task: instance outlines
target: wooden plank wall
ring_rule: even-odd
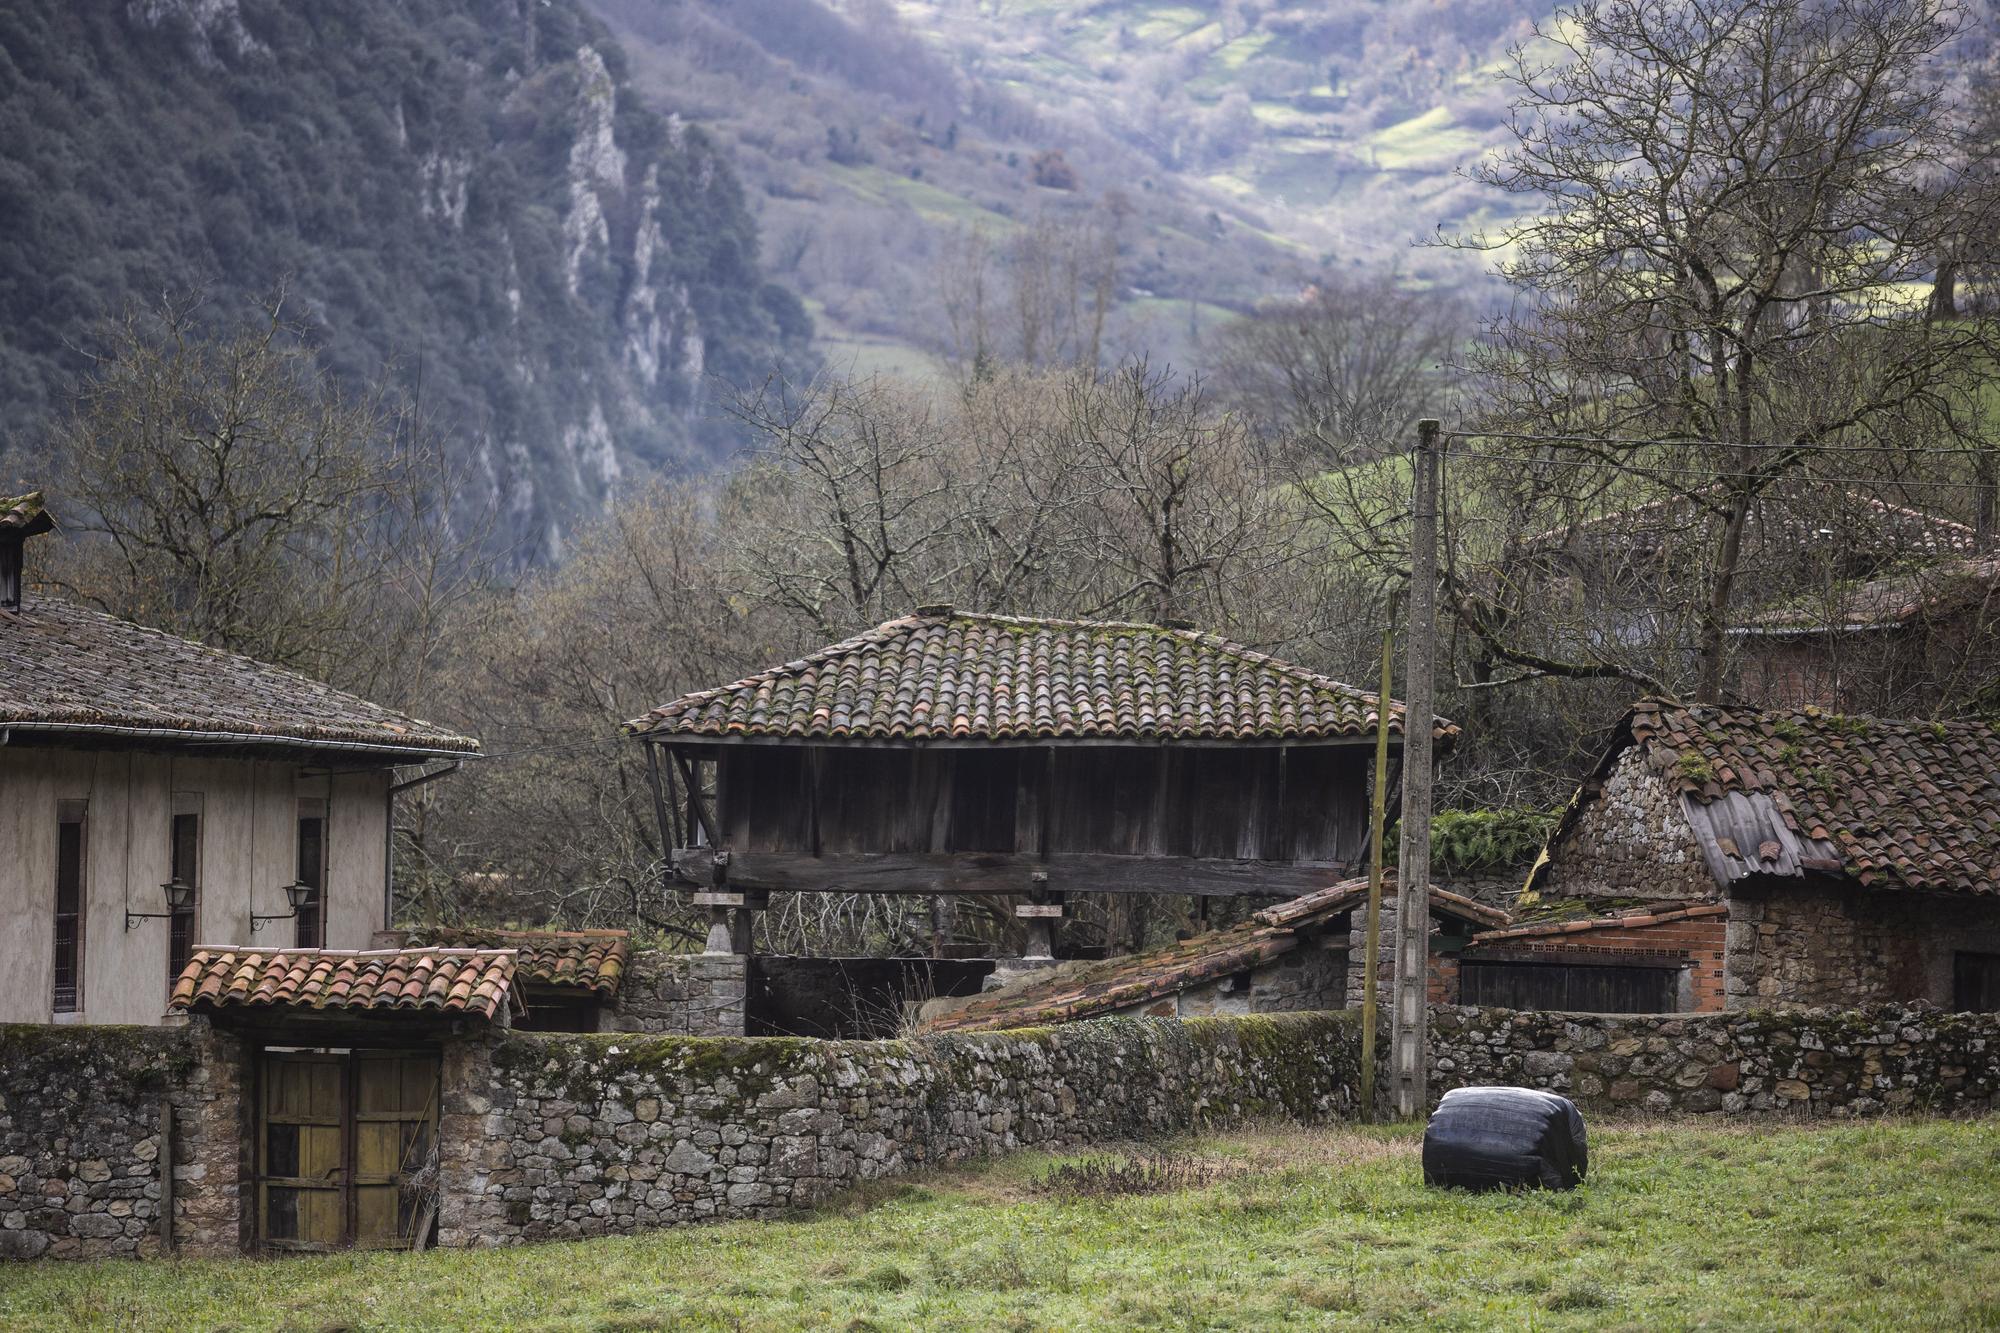
[[[1356,747],[1106,747],[907,750],[824,747],[814,763],[806,747],[745,746],[719,748],[720,825],[727,844],[738,851],[816,854],[869,853],[1070,853],[1288,861],[1351,861],[1362,854],[1366,811],[1366,755]]]

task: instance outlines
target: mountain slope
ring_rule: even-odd
[[[0,10],[0,393],[19,445],[84,365],[92,321],[163,291],[205,286],[217,316],[235,318],[282,282],[337,372],[363,378],[393,370],[462,449],[472,489],[502,505],[502,527],[528,560],[559,553],[563,530],[638,470],[704,468],[731,446],[730,433],[703,401],[707,377],[754,382],[775,361],[802,363],[811,327],[796,297],[762,277],[755,226],[729,165],[704,133],[641,108],[626,87],[622,55],[598,22],[571,0],[353,0],[297,6],[278,0],[43,0]]]
[[[1499,139],[1503,97],[1492,64],[1553,6],[1545,0],[1317,0],[1312,5],[1207,0],[589,0],[631,52],[635,84],[655,105],[699,118],[727,141],[760,215],[771,265],[813,303],[833,358],[862,368],[918,369],[953,342],[946,305],[968,232],[982,232],[1000,255],[1042,225],[1115,234],[1117,257],[1108,350],[1201,368],[1207,332],[1262,299],[1292,295],[1331,265],[1393,266],[1413,280],[1474,288],[1484,281],[1476,259],[1412,245],[1413,239],[1478,221],[1499,202],[1452,173]],[[1058,153],[1068,174],[1042,169]]]

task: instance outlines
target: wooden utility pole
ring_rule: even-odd
[[[1376,1112],[1375,1086],[1378,1009],[1378,965],[1380,949],[1380,915],[1383,874],[1389,726],[1394,636],[1393,609],[1383,635],[1370,831],[1370,867],[1364,941],[1363,1027],[1361,1065],[1361,1113],[1364,1119],[1373,1120]]]
[[[1404,741],[1391,1055],[1396,1114],[1402,1118],[1421,1116],[1427,1109],[1427,1008],[1430,847],[1433,771],[1432,759],[1439,421],[1420,420],[1413,469],[1409,630],[1406,636]]]

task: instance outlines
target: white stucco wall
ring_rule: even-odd
[[[198,756],[183,752],[41,748],[9,743],[0,750],[0,1021],[51,1021],[58,801],[88,800],[82,987],[79,1012],[58,1021],[153,1023],[165,1012],[169,921],[142,920],[125,930],[125,910],[164,912],[160,884],[169,878],[171,820],[177,796],[199,798],[201,812],[200,887],[194,943],[289,947],[295,943],[295,922],[274,920],[253,935],[249,916],[287,911],[282,886],[295,879],[298,802],[314,798],[328,801],[327,948],[363,948],[382,925],[390,769],[331,774],[289,761]]]

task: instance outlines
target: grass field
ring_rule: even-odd
[[[1413,1131],[1267,1129],[1187,1144],[1220,1178],[1178,1193],[1093,1199],[1052,1194],[1043,1183],[1053,1159],[1032,1155],[872,1188],[792,1221],[717,1226],[501,1251],[165,1263],[50,1264],[0,1269],[0,1328],[73,1328],[961,1329],[1407,1327],[1448,1328],[2000,1328],[2000,1120],[1910,1121],[1842,1127],[1629,1126],[1596,1133],[1590,1182],[1575,1194],[1471,1195],[1422,1189]]]

